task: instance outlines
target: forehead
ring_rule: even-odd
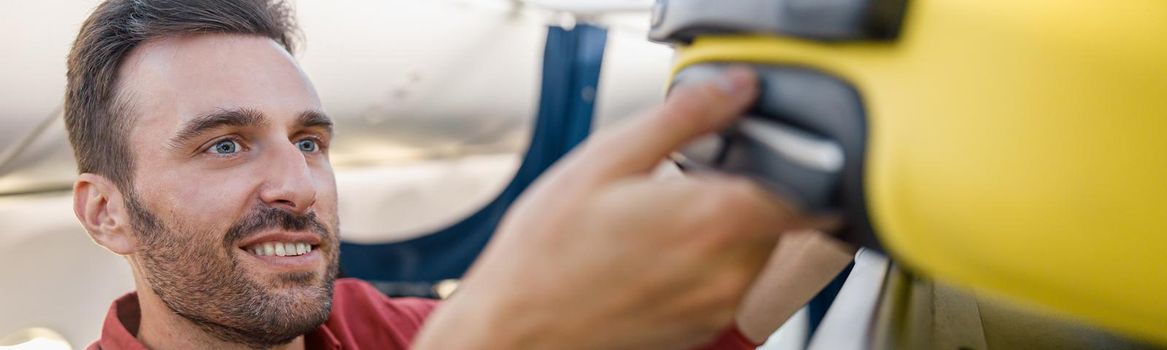
[[[150,40],[135,48],[126,59],[119,71],[119,94],[126,99],[136,116],[135,128],[172,129],[192,118],[221,109],[250,109],[259,111],[275,121],[292,120],[304,110],[320,110],[319,98],[306,76],[285,49],[270,39],[258,36],[219,34],[204,34],[162,38]]]

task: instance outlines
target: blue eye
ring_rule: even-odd
[[[303,152],[310,153],[318,151],[319,146],[316,140],[310,139],[303,139],[296,142],[296,145],[299,150]]]
[[[227,155],[237,153],[241,147],[239,143],[235,140],[225,139],[227,140],[222,140],[215,143],[208,149],[209,152],[215,154]]]

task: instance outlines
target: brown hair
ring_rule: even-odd
[[[132,119],[126,96],[118,94],[117,75],[123,60],[138,45],[150,39],[190,34],[215,33],[257,35],[271,38],[292,53],[297,31],[290,6],[279,0],[109,0],[99,4],[83,24],[68,56],[67,85],[63,110],[66,126],[80,172],[97,174],[107,177],[123,191],[132,191],[133,157],[126,142]]]

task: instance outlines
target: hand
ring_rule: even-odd
[[[738,68],[711,82],[676,90],[664,105],[611,130],[597,134],[541,177],[510,210],[489,246],[464,279],[458,292],[432,315],[415,344],[422,349],[527,348],[550,349],[593,348],[674,348],[694,346],[709,340],[730,325],[743,294],[768,259],[782,231],[829,226],[829,221],[804,218],[793,208],[751,182],[722,175],[653,180],[647,173],[671,152],[698,137],[725,128],[756,96],[755,78],[750,70]]]

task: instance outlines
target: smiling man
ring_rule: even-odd
[[[189,6],[161,3],[119,1],[103,3],[86,23],[70,56],[67,122],[82,174],[75,187],[75,211],[97,243],[130,259],[139,293],[118,301],[119,321],[146,344],[167,348],[209,347],[219,341],[257,347],[286,343],[320,326],[328,317],[337,268],[338,246],[335,185],[326,150],[331,134],[331,121],[324,115],[315,91],[284,48],[291,45],[289,24],[281,7],[260,7],[261,3],[226,3],[201,8],[209,13],[182,12],[199,10],[198,3]],[[129,347],[116,324],[107,323],[100,347]],[[206,29],[224,34],[191,35]],[[235,18],[212,11],[236,11]]]
[[[714,342],[711,347],[745,348],[760,340],[796,308],[847,262],[845,249],[821,243],[818,256],[831,256],[802,271],[797,288],[788,286],[787,306],[767,308],[762,327],[739,322],[752,339],[745,339],[733,322],[743,295],[768,260],[782,232],[828,225],[829,221],[809,219],[747,181],[717,176],[660,180],[645,176],[667,153],[690,140],[723,127],[756,95],[751,73],[739,69],[709,84],[675,92],[675,99],[625,125],[598,135],[550,171],[518,202],[456,296],[435,313],[435,301],[387,298],[360,280],[338,279],[339,227],[336,186],[328,155],[333,128],[311,83],[292,57],[294,31],[290,11],[284,3],[255,0],[113,0],[102,3],[83,25],[69,57],[65,120],[81,173],[74,187],[74,212],[95,242],[130,262],[137,290],[113,302],[95,349],[350,348],[460,348],[686,348]]]

